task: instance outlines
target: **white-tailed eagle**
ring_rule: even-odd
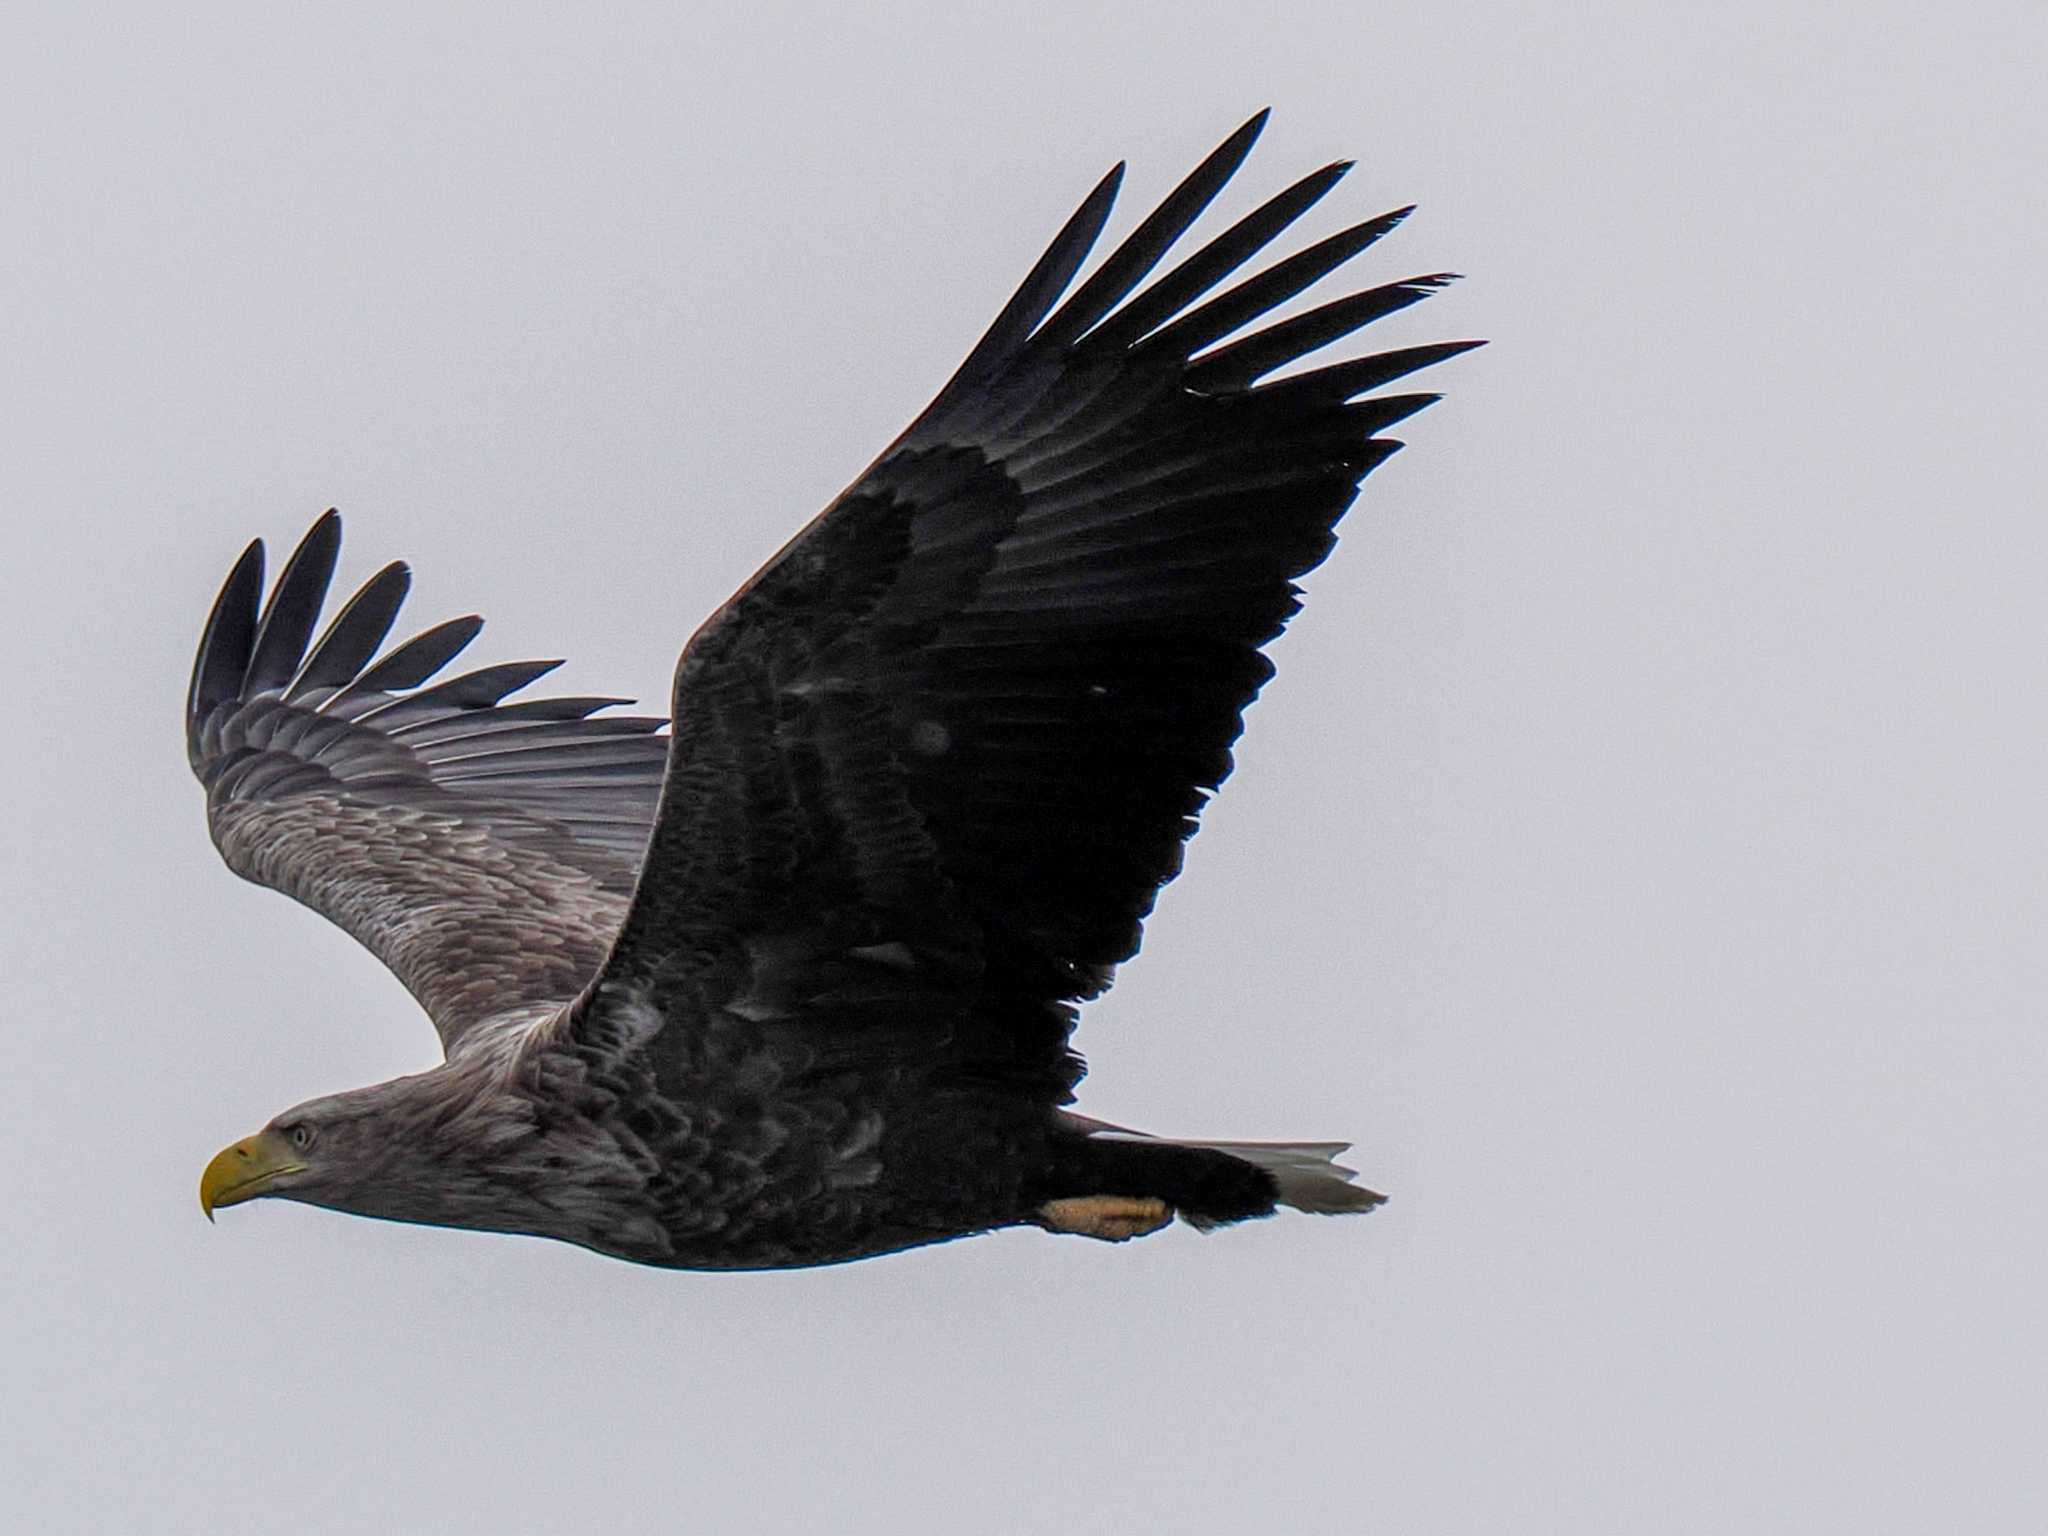
[[[1261,651],[1298,608],[1295,579],[1322,561],[1363,477],[1400,446],[1383,434],[1437,397],[1373,391],[1477,343],[1422,345],[1272,376],[1447,282],[1439,273],[1374,286],[1277,321],[1270,314],[1394,229],[1407,209],[1357,223],[1232,284],[1231,279],[1341,180],[1344,163],[1314,171],[1160,272],[1156,271],[1252,148],[1265,113],[1234,133],[1076,286],[1111,209],[1121,166],[1090,193],[940,395],[879,460],[695,632],[675,672],[671,726],[595,697],[510,699],[555,664],[514,662],[435,681],[481,625],[457,618],[384,650],[410,578],[402,563],[378,571],[315,638],[341,538],[334,513],[316,521],[265,597],[260,541],[235,564],[204,631],[188,697],[187,738],[216,844],[231,869],[322,912],[388,965],[434,1020],[446,1058],[431,1071],[302,1103],[212,1160],[200,1186],[206,1210],[269,1195],[385,1218],[559,1238],[632,1261],[696,1269],[817,1265],[1024,1223],[1114,1240],[1155,1230],[1176,1213],[1201,1228],[1296,1209],[1362,1212],[1380,1201],[1333,1161],[1342,1143],[1259,1144],[1155,1139],[1067,1109],[1083,1066],[1068,1046],[1080,1004],[1106,989],[1230,763],[1245,709],[1272,671]]]

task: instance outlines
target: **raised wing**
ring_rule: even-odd
[[[410,585],[408,567],[394,562],[371,578],[308,648],[339,554],[340,518],[330,511],[311,527],[262,606],[263,544],[252,543],[230,573],[203,633],[187,703],[188,757],[207,794],[209,829],[228,866],[246,878],[281,891],[337,922],[387,964],[427,1010],[451,1052],[465,1031],[492,1017],[571,999],[595,973],[620,924],[646,843],[668,747],[660,719],[597,713],[627,700],[583,697],[502,702],[560,663],[517,661],[431,682],[482,628],[475,616],[446,621],[377,657]]]
[[[1450,279],[1438,273],[1369,288],[1229,340],[1394,229],[1408,209],[1355,224],[1229,288],[1221,286],[1332,188],[1349,167],[1332,164],[1289,187],[1140,288],[1237,168],[1265,121],[1263,112],[1224,142],[1059,305],[1108,217],[1121,165],[1089,195],[948,385],[896,445],[696,634],[677,673],[671,766],[648,862],[615,955],[578,1018],[587,1036],[621,1038],[646,1005],[670,1020],[786,1022],[818,1050],[835,1041],[873,1057],[938,1049],[973,1073],[1019,1074],[1058,1091],[1080,1076],[1065,1047],[1075,1011],[1135,949],[1157,890],[1176,873],[1203,800],[1228,774],[1243,712],[1273,669],[1260,651],[1299,606],[1294,579],[1323,560],[1361,479],[1401,445],[1381,435],[1436,395],[1359,396],[1478,343],[1410,347],[1261,382],[1311,352],[1424,297]]]

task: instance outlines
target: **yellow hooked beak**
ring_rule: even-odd
[[[304,1170],[307,1166],[284,1137],[274,1131],[266,1130],[236,1143],[216,1155],[203,1172],[199,1191],[201,1208],[211,1222],[215,1208],[237,1204],[264,1194],[279,1177]]]

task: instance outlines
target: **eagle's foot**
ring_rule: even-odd
[[[1077,1234],[1109,1242],[1121,1242],[1158,1231],[1172,1221],[1173,1211],[1164,1201],[1150,1197],[1099,1195],[1048,1200],[1038,1211],[1039,1223],[1051,1231]]]

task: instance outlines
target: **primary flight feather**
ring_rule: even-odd
[[[384,651],[410,580],[401,563],[378,572],[314,639],[340,547],[336,515],[316,521],[264,598],[261,542],[236,563],[205,627],[189,693],[186,736],[216,844],[232,870],[319,910],[384,960],[434,1020],[446,1059],[431,1071],[301,1104],[213,1159],[200,1184],[205,1210],[272,1195],[378,1217],[553,1237],[651,1265],[738,1269],[837,1262],[1019,1223],[1119,1240],[1182,1218],[1206,1228],[1274,1210],[1360,1211],[1380,1201],[1333,1161],[1341,1143],[1176,1142],[1115,1128],[1067,1109],[1083,1068],[1068,1046],[1078,1010],[1130,955],[1271,666],[1260,651],[1299,606],[1293,580],[1322,561],[1362,478],[1400,446],[1382,433],[1437,397],[1368,392],[1477,344],[1420,346],[1269,376],[1446,283],[1439,273],[1371,287],[1274,322],[1271,313],[1395,228],[1406,209],[1355,225],[1225,286],[1343,177],[1340,163],[1299,180],[1156,276],[1155,270],[1245,159],[1264,113],[1232,135],[1075,287],[1112,207],[1121,166],[1095,187],[934,402],[880,459],[697,631],[676,668],[672,721],[606,712],[628,700],[585,697],[508,701],[556,663],[508,663],[437,681],[482,623],[458,618]]]

